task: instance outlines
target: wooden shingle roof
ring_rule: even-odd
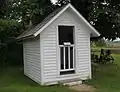
[[[20,39],[32,36],[32,35],[38,31],[40,29],[47,23],[57,14],[67,5],[65,5],[57,9],[46,17],[42,22],[37,25],[34,25],[29,28],[19,36],[18,35],[17,39]]]
[[[92,33],[93,33],[95,37],[100,36],[100,34],[94,27],[93,28],[91,24],[90,26],[90,24],[77,10],[70,4],[66,5],[65,5],[57,9],[46,17],[43,21],[36,26],[31,26],[31,28],[30,28],[26,31],[21,34],[21,35],[16,38],[19,39],[27,39],[32,37],[36,37],[38,35],[47,27],[56,19],[66,10],[69,8],[73,10],[74,12],[85,24],[86,25],[90,28],[91,31],[92,29]]]

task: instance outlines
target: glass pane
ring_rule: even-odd
[[[69,66],[68,61],[68,47],[65,47],[65,62],[66,64],[65,69],[66,69],[70,68],[67,66]]]
[[[70,68],[73,68],[73,47],[70,47]]]
[[[60,57],[61,61],[60,59],[61,65],[61,69],[64,69],[64,56],[63,58],[64,54],[63,47],[61,47],[60,49],[60,53],[61,59]]]
[[[73,28],[75,27],[71,26],[59,26],[58,29],[59,33],[58,31],[59,35],[58,33],[59,37],[59,45],[63,45],[64,42],[71,42],[69,43],[74,44],[73,33]]]

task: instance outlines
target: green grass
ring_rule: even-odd
[[[37,84],[30,79],[25,76],[24,77],[23,70],[24,69],[17,67],[13,67],[11,68],[6,67],[2,68],[4,69],[0,68],[0,92],[73,92],[71,91],[67,88],[59,85],[54,86],[50,86],[44,87],[46,86],[41,86]]]
[[[24,76],[23,72],[23,68],[17,67],[7,67],[7,66],[3,68],[0,68],[0,92],[74,92],[70,90],[66,87],[65,87],[58,85],[54,86],[50,86],[44,87],[46,86],[41,86],[37,84],[30,79],[28,77]],[[96,86],[97,92],[120,92],[120,56],[119,54],[115,54],[113,55],[115,59],[115,64],[98,65],[93,73],[93,79],[91,80],[85,82],[87,83],[94,86],[95,88]]]
[[[114,48],[102,47],[98,47],[94,48],[91,48],[92,50],[96,50],[101,51],[99,50],[104,49],[115,50],[120,50],[120,48]]]
[[[89,81],[87,81],[87,83],[94,86],[95,88],[96,86],[97,92],[120,92],[120,56],[119,54],[115,54],[113,55],[115,59],[115,64],[98,65],[93,73],[93,79]]]

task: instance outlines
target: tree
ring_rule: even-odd
[[[115,39],[116,37],[120,37],[120,5],[119,7],[120,1],[116,0],[112,1],[114,0],[105,0],[103,1],[99,1],[93,2],[92,6],[89,7],[89,11],[90,11],[88,19],[95,28],[99,30],[99,31],[102,35],[102,37],[105,37],[109,39]]]
[[[58,3],[56,4],[66,5],[64,4],[71,3],[82,15],[86,18],[88,18],[88,13],[89,13],[87,8],[91,5],[93,0],[58,0]]]
[[[120,24],[120,1],[118,0],[70,0],[58,0],[57,4],[55,5],[54,5],[49,1],[51,0],[12,0],[12,1],[10,0],[8,4],[7,11],[5,14],[4,18],[6,19],[6,18],[10,19],[14,19],[20,22],[24,25],[24,28],[26,28],[30,21],[31,20],[33,24],[37,24],[43,20],[46,16],[57,8],[61,6],[58,5],[63,5],[68,3],[71,2],[72,4],[91,24],[92,25],[101,33],[101,37],[105,37],[111,39],[111,38],[114,39],[117,37],[120,37],[120,30],[119,32]]]
[[[6,2],[6,0],[0,0],[0,18],[3,18],[5,10]]]
[[[18,21],[19,21],[25,25],[25,26],[29,24],[29,23],[31,20],[33,24],[37,24],[41,22],[46,16],[54,10],[56,6],[52,4],[50,0],[13,0],[13,1],[9,3],[9,8],[6,15],[8,16],[6,17],[10,19],[14,19]]]
[[[0,54],[1,58],[0,59],[0,63],[16,64],[20,64],[22,61],[22,48],[21,44],[20,44],[16,41],[16,37],[23,32],[23,30],[27,29],[27,25],[28,26],[30,21],[32,21],[33,24],[36,24],[42,21],[49,13],[53,11],[54,5],[53,6],[49,0],[10,0],[6,2],[7,4],[2,7],[0,11],[1,12],[3,12],[0,15],[1,15],[0,24]],[[17,58],[14,58],[15,57]]]
[[[12,55],[10,49],[7,48],[10,48],[20,46],[16,42],[15,36],[16,38],[23,30],[27,29],[28,25],[32,22],[33,25],[35,25],[39,23],[49,14],[59,7],[68,3],[71,2],[74,7],[88,20],[91,24],[92,25],[102,34],[101,37],[105,37],[111,39],[115,39],[116,37],[120,37],[120,30],[119,32],[120,24],[120,1],[118,0],[70,0],[58,0],[58,1],[55,5],[50,2],[52,1],[48,0],[1,0],[0,7],[0,51],[5,53],[0,54],[2,55],[6,57],[7,60],[10,55]],[[21,52],[16,50],[18,49],[13,49],[14,53]],[[7,58],[6,55],[9,51],[10,52],[8,56],[7,54]],[[17,50],[21,50],[22,52],[21,47]]]
[[[20,64],[22,60],[22,50],[21,45],[16,42],[16,37],[22,32],[21,28],[22,30],[22,25],[18,22],[15,20],[6,20],[0,19],[0,65],[4,63],[8,63],[10,64],[14,62],[14,64]]]
[[[62,5],[67,4],[65,3],[71,2],[80,13],[88,20],[91,24],[92,25],[101,33],[101,37],[104,37],[110,39],[115,39],[116,37],[120,37],[120,1],[118,0],[70,0],[72,1],[68,0],[59,0],[58,3]]]
[[[5,3],[5,0],[0,0],[0,8],[2,8]]]

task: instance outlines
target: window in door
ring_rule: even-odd
[[[74,60],[75,55],[74,54],[74,26],[59,26],[58,29],[59,41],[60,55],[60,75],[67,74],[75,73]],[[65,43],[70,43],[66,45]]]

